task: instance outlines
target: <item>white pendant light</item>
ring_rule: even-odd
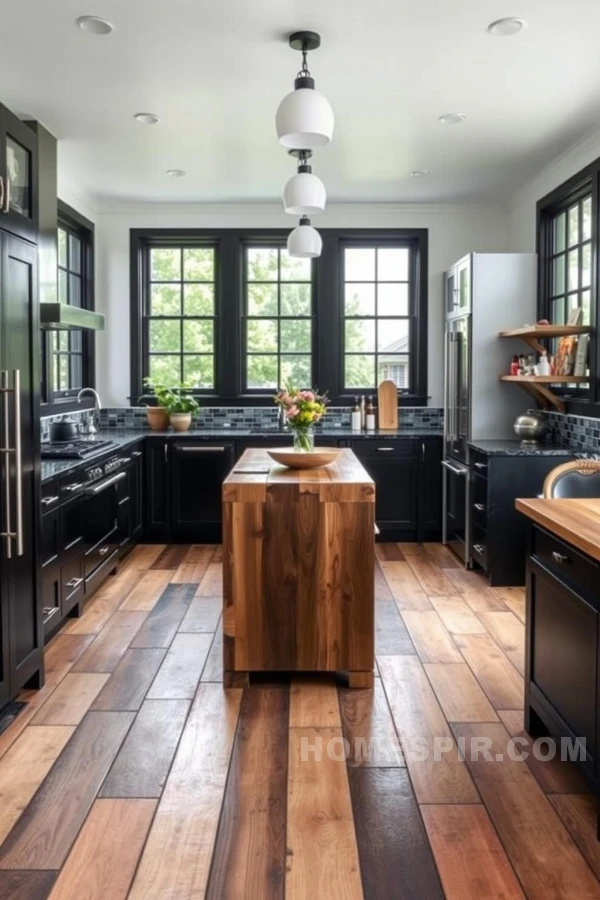
[[[315,149],[326,145],[331,141],[334,127],[334,115],[328,100],[319,92],[315,90],[315,83],[307,67],[306,56],[308,51],[316,49],[320,46],[320,36],[313,32],[296,32],[289,36],[290,48],[301,51],[303,59],[302,68],[295,80],[293,91],[283,98],[276,113],[276,128],[279,141],[283,146],[292,149]]]
[[[303,216],[300,220],[299,225],[288,235],[287,246],[288,252],[291,257],[304,258],[312,258],[320,256],[322,248],[322,239],[318,231],[312,227],[309,217]]]
[[[295,216],[310,216],[324,212],[326,201],[326,192],[324,184],[318,177],[314,175],[308,161],[311,155],[310,151],[294,150],[290,154],[300,157],[297,173],[289,179],[284,188],[283,199],[285,212]]]

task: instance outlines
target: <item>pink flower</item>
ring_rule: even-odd
[[[297,416],[299,412],[299,410],[296,406],[292,406],[285,411],[285,415],[289,418],[293,418]]]

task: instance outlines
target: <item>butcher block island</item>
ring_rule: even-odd
[[[374,658],[374,531],[375,485],[350,449],[345,449],[334,463],[324,468],[301,470],[284,468],[274,463],[264,449],[247,449],[223,484],[223,640],[224,682],[226,686],[246,685],[252,672],[347,672],[350,687],[372,687]]]

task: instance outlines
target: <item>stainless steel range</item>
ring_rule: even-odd
[[[102,441],[77,439],[79,440],[67,441],[42,442],[41,447],[41,459],[83,459],[103,451],[107,451],[116,446],[114,441],[106,440]]]

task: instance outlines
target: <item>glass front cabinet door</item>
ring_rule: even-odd
[[[37,137],[34,131],[24,122],[20,120],[4,106],[0,105],[0,228],[31,241],[37,241]]]

